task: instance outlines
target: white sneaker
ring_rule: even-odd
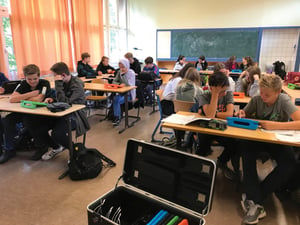
[[[52,158],[56,155],[61,152],[65,149],[64,147],[60,145],[57,149],[55,149],[49,148],[51,149],[42,156],[42,160],[48,160]]]

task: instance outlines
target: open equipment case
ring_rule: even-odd
[[[151,225],[174,224],[205,225],[205,221],[204,217],[211,211],[215,179],[217,167],[214,161],[206,158],[157,145],[134,139],[129,139],[127,145],[123,174],[118,181],[122,179],[124,184],[120,185],[117,184],[115,188],[94,201],[87,206],[88,220],[88,225],[109,225],[113,224],[132,225]],[[176,216],[180,219],[176,222],[172,223],[165,218],[159,222],[152,221],[158,216],[160,211],[167,211],[169,218]],[[185,223],[179,222],[185,220]]]

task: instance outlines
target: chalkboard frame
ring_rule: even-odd
[[[158,32],[164,31],[168,31],[171,32],[170,49],[170,57],[168,58],[157,58],[158,61],[175,61],[177,60],[177,56],[173,56],[172,58],[172,35],[177,32],[205,32],[207,31],[212,32],[217,31],[215,32],[225,31],[229,32],[234,31],[256,31],[258,32],[257,41],[256,51],[254,59],[254,61],[259,61],[260,50],[262,37],[263,29],[265,28],[253,27],[251,28],[214,28],[194,29],[157,29],[157,35],[155,36],[158,36]],[[208,61],[215,61],[224,62],[228,60],[228,57],[223,57],[219,58],[213,57],[206,57],[207,62]],[[187,62],[188,61],[197,61],[199,55],[191,57],[186,57]],[[241,62],[242,61],[242,57],[238,58],[237,57],[237,62]]]

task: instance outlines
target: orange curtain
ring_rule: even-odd
[[[103,19],[103,7],[102,0],[72,0],[73,31],[74,33],[74,44],[75,56],[76,60],[81,60],[81,53],[88,52],[91,56],[91,65],[97,65],[104,53],[104,42]]]
[[[39,66],[41,70],[41,74],[48,74],[51,66],[58,61],[62,61],[72,67],[71,41],[69,33],[68,6],[68,0],[10,0],[11,4],[11,23],[15,54],[17,63],[18,75],[21,77],[23,66],[33,63]]]

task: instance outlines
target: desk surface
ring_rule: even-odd
[[[84,85],[84,89],[89,90],[99,91],[110,92],[120,93],[124,93],[137,88],[136,86],[127,86],[119,88],[113,89],[106,88],[105,89],[104,84],[92,83],[85,83]]]
[[[289,88],[285,85],[283,85],[282,90],[286,93],[291,97],[294,102],[295,98],[300,98],[300,90],[298,90],[294,89],[294,90]]]
[[[300,143],[294,143],[281,141],[277,139],[276,140],[275,134],[271,133],[264,132],[259,129],[255,130],[251,130],[227,126],[227,128],[225,131],[215,130],[216,129],[203,128],[199,126],[193,125],[183,125],[168,123],[163,122],[162,126],[168,128],[172,128],[172,129],[188,131],[199,133],[203,133],[205,134],[221,136],[235,138],[248,140],[255,141],[265,142],[279,144],[294,146],[300,147]],[[200,117],[202,117],[200,115],[196,113],[184,112],[178,112],[179,114],[184,115],[196,115]]]
[[[74,104],[71,108],[64,110],[66,111],[58,112],[54,113],[50,111],[45,107],[38,107],[34,109],[30,109],[22,107],[20,103],[10,103],[8,98],[9,97],[0,99],[0,111],[16,112],[21,113],[32,114],[45,116],[60,117],[67,115],[81,109],[85,108],[85,105],[78,105]]]

